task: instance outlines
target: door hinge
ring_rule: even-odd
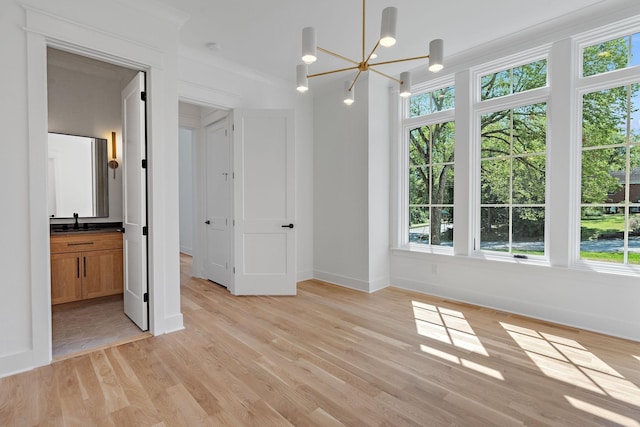
[[[235,220],[236,219],[232,220],[232,225],[235,226]]]
[[[235,172],[232,172],[232,179],[235,179]]]
[[[142,168],[145,169],[147,168],[147,161],[146,159],[142,159]]]
[[[147,96],[145,91],[144,91],[142,92],[141,93],[141,100],[146,102],[147,100]]]
[[[148,293],[144,293],[143,298],[143,302],[146,302],[144,303],[148,302],[148,298],[149,294]]]
[[[233,272],[235,275],[236,270],[234,266],[233,268]]]
[[[232,131],[235,131],[235,126],[236,125],[232,124]]]
[[[142,229],[142,234],[145,236],[149,235],[148,234],[148,228],[147,226],[143,226]]]

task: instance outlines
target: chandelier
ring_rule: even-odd
[[[305,93],[308,89],[308,79],[316,77],[348,71],[357,70],[355,77],[351,80],[345,81],[344,90],[344,104],[351,105],[354,101],[354,90],[356,82],[363,72],[371,71],[398,83],[400,87],[400,97],[410,97],[411,77],[409,72],[401,72],[399,80],[372,67],[402,62],[424,59],[429,59],[428,69],[432,72],[439,72],[443,67],[443,39],[432,40],[429,44],[429,54],[425,55],[380,62],[370,62],[377,57],[375,53],[379,46],[392,47],[396,42],[397,7],[386,7],[382,13],[380,37],[367,56],[365,49],[365,0],[362,0],[362,53],[360,61],[354,60],[316,45],[316,33],[314,27],[307,27],[302,30],[302,64],[297,65],[296,72],[297,90]],[[308,66],[317,60],[317,51],[339,58],[353,65],[352,66],[308,75]]]

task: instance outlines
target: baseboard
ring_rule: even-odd
[[[313,278],[327,282],[333,284],[347,288],[369,293],[370,284],[367,282],[362,280],[334,274],[326,272],[315,270],[313,276]]]
[[[164,322],[164,330],[160,333],[169,333],[178,331],[184,329],[183,318],[183,314],[178,314],[173,316],[165,318],[163,324]]]
[[[307,280],[310,280],[314,278],[314,274],[313,270],[304,270],[306,271],[301,271],[297,272],[296,277],[296,281],[299,282]]]
[[[32,370],[37,367],[33,364],[34,355],[32,350],[25,350],[25,351],[7,355],[0,357],[0,378],[6,377]]]
[[[535,304],[525,301],[472,291],[457,289],[432,283],[420,282],[411,279],[393,278],[391,286],[442,298],[445,298],[523,316],[567,326],[604,334],[634,341],[640,341],[637,330],[637,325],[630,322],[622,322],[616,319],[600,316],[594,313],[587,314],[546,305]],[[603,325],[610,325],[604,328]]]

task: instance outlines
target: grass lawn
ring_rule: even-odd
[[[589,260],[606,262],[619,263],[623,263],[623,254],[616,252],[591,252],[581,251],[580,255],[582,259]],[[640,253],[631,253],[631,251],[628,255],[628,264],[640,265]]]
[[[619,233],[624,232],[625,227],[624,214],[602,214],[604,215],[592,216],[585,216],[581,217],[581,240],[589,240],[598,238],[599,235],[611,233]],[[630,218],[640,218],[640,214],[631,214]]]
[[[595,261],[618,263],[623,264],[623,253],[613,252],[593,252],[581,251],[580,255],[581,259]],[[628,255],[628,264],[640,265],[640,253],[630,253]],[[516,254],[535,255],[544,256],[544,251],[522,250],[514,250],[513,253]]]

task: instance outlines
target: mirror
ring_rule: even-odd
[[[107,139],[52,133],[48,133],[48,205],[50,218],[73,218],[75,212],[81,218],[109,217],[108,201],[108,164]]]

